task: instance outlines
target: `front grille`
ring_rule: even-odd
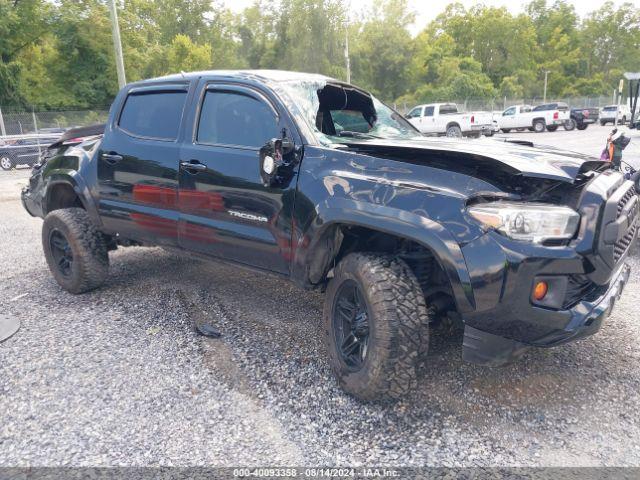
[[[614,244],[614,262],[618,262],[625,253],[631,244],[637,232],[637,220],[634,219],[633,223],[624,236],[624,237]],[[617,207],[617,218],[619,218],[624,208],[627,204],[636,194],[636,190],[634,186],[632,186],[619,201]]]
[[[625,194],[620,200],[618,203],[617,210],[617,217],[619,217],[623,209],[636,193],[636,191],[635,186],[632,186]]]
[[[637,230],[637,224],[634,224],[627,232],[623,238],[614,244],[614,261],[618,262],[619,260],[625,253],[629,247],[633,240]]]

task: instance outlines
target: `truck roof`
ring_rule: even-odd
[[[429,106],[434,106],[448,105],[452,105],[457,106],[457,104],[452,102],[440,102],[438,103],[431,103],[416,105],[414,108]]]
[[[140,84],[151,83],[161,81],[169,81],[190,80],[202,77],[233,78],[234,79],[250,79],[271,82],[283,82],[295,80],[321,81],[340,82],[337,80],[320,74],[275,70],[258,70],[210,70],[190,72],[182,72],[154,78],[142,80],[134,83]]]

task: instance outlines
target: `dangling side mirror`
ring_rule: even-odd
[[[292,168],[292,162],[288,160],[294,152],[295,146],[292,141],[286,138],[282,139],[278,139],[274,138],[266,143],[260,150],[260,173],[264,186],[271,187],[284,183],[290,175]]]

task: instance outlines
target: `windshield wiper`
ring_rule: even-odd
[[[343,130],[336,133],[336,136],[342,137],[361,138],[381,138],[367,133],[352,131],[347,130]]]

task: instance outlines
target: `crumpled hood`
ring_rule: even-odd
[[[378,152],[387,156],[393,156],[393,152],[401,150],[405,153],[412,150],[417,154],[444,152],[456,152],[481,157],[483,161],[495,161],[497,165],[506,167],[517,174],[527,177],[558,180],[572,183],[580,173],[603,166],[604,162],[596,158],[574,152],[565,151],[546,146],[529,146],[495,139],[458,139],[426,137],[424,139],[408,140],[360,139],[351,140],[346,144],[351,148],[375,155]]]

